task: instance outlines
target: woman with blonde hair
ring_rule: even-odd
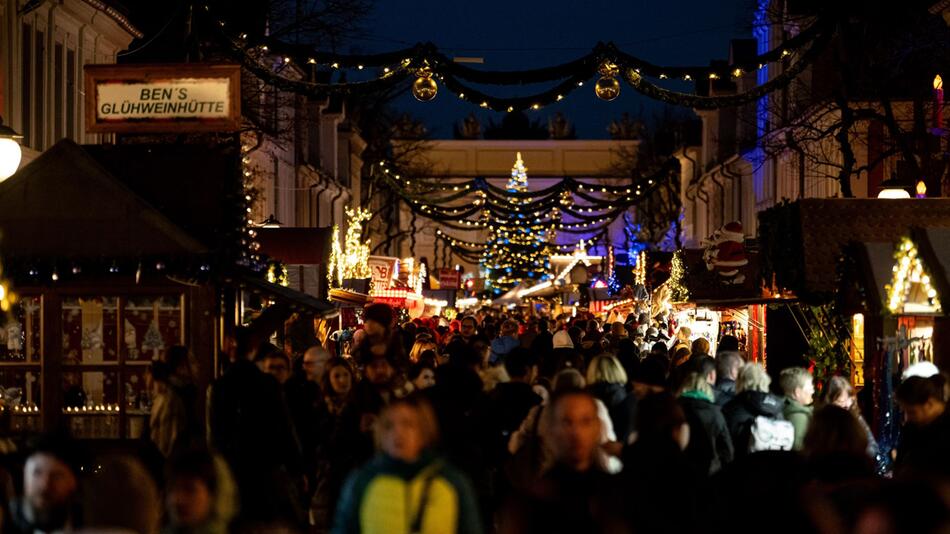
[[[418,363],[422,354],[426,351],[430,350],[437,354],[439,352],[437,343],[429,336],[420,336],[415,341],[410,351],[409,356],[412,363]]]
[[[723,407],[722,411],[727,423],[735,448],[736,456],[746,455],[750,449],[752,427],[756,417],[764,417],[771,420],[783,420],[783,401],[769,392],[771,380],[764,367],[758,363],[747,363],[741,367],[736,379],[736,396]]]
[[[434,454],[434,447],[439,437],[436,418],[432,406],[423,396],[411,395],[393,401],[382,410],[376,423],[375,436],[378,453],[370,462],[350,476],[345,484],[335,515],[333,532],[341,534],[359,532],[364,534],[402,532],[481,533],[480,519],[473,492],[467,479],[443,459]]]
[[[613,355],[605,353],[594,357],[588,365],[586,377],[588,391],[597,399],[604,403],[608,410],[618,441],[622,444],[626,444],[634,430],[636,412],[637,408],[637,398],[628,390],[628,377],[620,361]]]

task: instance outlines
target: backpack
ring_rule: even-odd
[[[750,429],[749,452],[753,452],[776,450],[791,450],[794,443],[794,427],[790,422],[783,420],[769,418],[761,415],[755,417]]]

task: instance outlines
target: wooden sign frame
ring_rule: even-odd
[[[86,131],[92,133],[179,133],[202,132],[225,132],[239,130],[241,123],[241,69],[239,65],[229,64],[196,64],[84,65],[85,115]],[[103,120],[97,118],[98,99],[97,86],[105,82],[120,83],[145,83],[177,79],[228,79],[228,118],[199,118]]]

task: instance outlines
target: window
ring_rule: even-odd
[[[16,432],[34,432],[40,430],[42,399],[42,390],[41,371],[43,358],[42,335],[42,302],[40,297],[21,295],[20,300],[7,317],[3,326],[0,330],[0,392],[3,398],[4,410],[10,410],[10,430]]]
[[[22,36],[21,47],[21,133],[23,136],[23,144],[27,146],[32,146],[31,127],[32,103],[32,75],[31,77],[33,63],[32,54],[32,38],[33,36],[31,24],[23,24],[21,28]]]
[[[142,437],[150,410],[147,374],[152,360],[158,358],[170,347],[184,343],[184,296],[175,294],[124,296],[69,296],[62,299],[63,351],[61,385],[63,392],[62,411],[74,436],[82,438],[110,439]]]
[[[76,130],[75,117],[75,101],[77,92],[75,83],[76,79],[76,51],[67,48],[66,55],[66,78],[65,101],[65,124],[65,136],[75,139],[78,137]]]
[[[57,41],[54,46],[53,71],[53,116],[54,120],[53,135],[53,143],[64,137],[64,119],[63,115],[64,95],[63,44]]]
[[[34,106],[33,121],[35,128],[33,128],[33,142],[32,147],[41,150],[45,147],[44,131],[45,119],[44,92],[45,84],[44,70],[45,52],[45,32],[37,30],[35,33],[35,47],[33,56],[34,64],[34,81],[33,90],[35,94],[33,101]]]

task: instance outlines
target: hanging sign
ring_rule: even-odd
[[[84,66],[85,82],[85,105],[86,131],[93,133],[132,133],[234,131],[240,126],[240,67],[236,65],[201,64],[163,65],[142,64],[138,65],[88,65]]]
[[[444,268],[438,270],[440,289],[458,289],[460,285],[460,272],[454,269]]]
[[[368,265],[370,268],[374,291],[386,290],[390,288],[393,279],[397,272],[397,267],[399,262],[399,258],[376,256],[370,256],[368,259]]]

